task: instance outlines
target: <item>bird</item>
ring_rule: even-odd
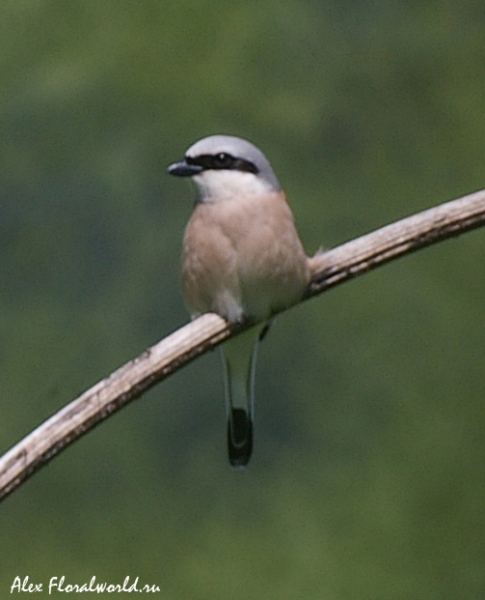
[[[196,186],[195,202],[183,236],[181,263],[182,290],[184,301],[192,319],[208,312],[214,312],[232,324],[256,320],[260,325],[246,330],[222,344],[225,404],[227,411],[227,437],[229,462],[234,467],[243,467],[248,464],[253,448],[254,391],[257,352],[259,343],[266,334],[275,314],[302,299],[310,279],[310,263],[296,229],[292,213],[280,184],[268,160],[261,150],[245,139],[229,135],[212,135],[198,140],[188,148],[183,159],[170,165],[167,170],[170,175],[191,178]]]

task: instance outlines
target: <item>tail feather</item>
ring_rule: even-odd
[[[245,409],[235,408],[230,411],[228,422],[228,452],[230,464],[235,467],[240,466],[244,466],[248,463],[252,453],[253,443],[253,427],[252,416]]]
[[[254,386],[257,352],[261,331],[257,328],[248,331],[225,343],[222,349],[222,353],[224,369],[225,393],[228,422],[227,432],[229,461],[232,466],[245,466],[249,462],[253,447]]]

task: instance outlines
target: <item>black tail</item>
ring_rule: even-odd
[[[253,445],[253,425],[251,415],[245,410],[241,408],[234,408],[230,410],[228,421],[228,452],[230,464],[235,467],[246,466],[251,456]]]

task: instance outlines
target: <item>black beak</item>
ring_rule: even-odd
[[[172,175],[184,177],[187,177],[195,175],[201,172],[204,169],[199,165],[193,165],[189,164],[184,160],[171,164],[167,169],[167,172]]]

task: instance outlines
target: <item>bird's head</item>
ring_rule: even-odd
[[[202,139],[193,144],[186,152],[183,160],[172,164],[167,169],[169,174],[185,177],[191,177],[197,185],[201,201],[214,201],[220,198],[226,198],[237,195],[274,192],[281,189],[278,181],[265,155],[255,146],[246,140],[238,137],[222,135],[214,135]]]

